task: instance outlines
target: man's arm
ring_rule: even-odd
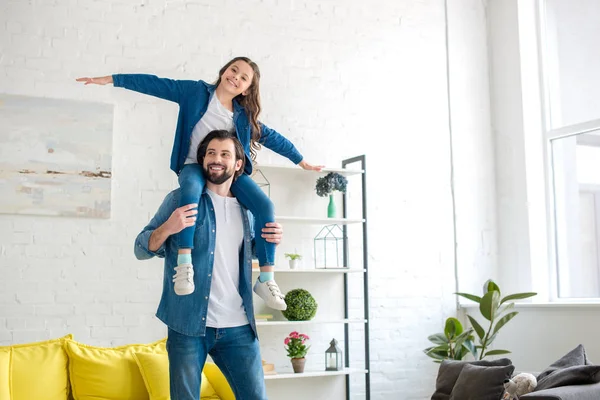
[[[196,204],[192,204],[177,208],[175,199],[172,192],[165,199],[156,214],[145,228],[138,235],[135,241],[134,252],[137,259],[142,260],[149,259],[155,256],[161,257],[165,257],[165,243],[169,236],[179,232],[186,227],[194,225],[196,218],[192,216],[197,215]]]
[[[163,245],[169,236],[178,233],[184,229],[195,225],[196,217],[193,216],[197,214],[197,204],[189,204],[175,209],[167,221],[153,231],[148,242],[148,247],[150,251],[155,252]]]

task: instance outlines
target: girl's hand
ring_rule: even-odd
[[[198,204],[190,204],[175,209],[169,218],[163,225],[164,229],[171,235],[181,232],[184,229],[195,225]]]
[[[261,236],[268,242],[278,244],[282,241],[283,232],[282,225],[276,222],[271,223],[267,223],[263,229],[262,227],[262,232]]]
[[[314,166],[310,164],[303,160],[298,164],[298,165],[305,170],[312,170],[320,172],[324,167],[324,165],[320,165]]]
[[[108,75],[110,76],[98,77],[91,78],[85,77],[76,79],[77,82],[84,82],[85,85],[92,84],[102,85],[111,84],[113,83],[113,80],[112,75]]]

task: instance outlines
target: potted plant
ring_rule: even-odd
[[[283,316],[290,321],[306,321],[310,320],[315,316],[318,306],[317,302],[307,290],[298,288],[292,290],[287,293],[284,299],[287,306],[286,310],[282,311]]]
[[[300,373],[304,372],[305,361],[306,361],[305,357],[310,347],[305,344],[310,339],[307,335],[293,331],[284,339],[285,348],[287,352],[287,356],[290,357],[294,372],[296,373]]]
[[[303,257],[299,254],[295,253],[284,253],[285,257],[289,259],[289,265],[290,269],[296,269],[298,266],[299,262],[302,258]]]
[[[538,293],[530,292],[512,294],[502,297],[499,286],[492,280],[485,281],[482,297],[466,293],[454,293],[457,295],[479,303],[479,312],[489,323],[485,329],[470,315],[466,314],[473,328],[463,332],[462,325],[456,321],[451,323],[455,326],[449,326],[447,320],[444,334],[431,335],[428,339],[437,345],[424,350],[425,354],[433,358],[437,363],[445,359],[462,359],[466,354],[471,353],[475,359],[481,360],[488,356],[507,354],[511,351],[500,349],[488,350],[501,329],[519,313],[514,310],[514,304],[511,300],[525,299],[534,296]],[[472,342],[474,338],[470,333],[475,331],[479,343],[473,347]]]
[[[334,172],[329,172],[326,176],[318,178],[316,184],[315,188],[318,196],[322,197],[329,196],[328,215],[329,218],[336,218],[336,208],[332,193],[335,191],[346,193],[348,179],[338,173]]]
[[[447,359],[456,360],[462,360],[468,354],[476,355],[475,347],[473,342],[474,338],[472,334],[474,329],[464,330],[462,325],[458,319],[451,317],[446,320],[444,332],[435,334],[427,337],[434,345],[423,350],[426,355],[433,358],[435,362],[440,362]]]

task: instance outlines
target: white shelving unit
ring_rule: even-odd
[[[365,323],[368,321],[365,319],[359,319],[356,318],[352,319],[342,319],[320,320],[298,321],[260,321],[256,322],[256,326],[277,326],[296,325],[335,324]]]
[[[319,174],[323,175],[332,172],[336,172],[344,176],[349,176],[356,175],[364,173],[364,170],[358,169],[332,168],[325,168],[321,171],[307,171],[297,166],[288,165],[268,164],[259,164],[254,167],[260,170],[264,173],[275,171],[290,172],[304,173],[315,174]]]
[[[324,218],[290,215],[279,215],[275,217],[276,221],[285,224],[320,225],[341,225],[345,236],[347,235],[347,225],[354,224],[362,224],[363,253],[362,266],[350,268],[330,268],[276,269],[277,276],[287,275],[292,276],[299,274],[323,274],[332,275],[332,279],[337,279],[336,274],[343,278],[344,301],[344,312],[342,317],[320,316],[316,320],[304,321],[258,321],[256,326],[266,329],[270,327],[293,326],[316,326],[326,324],[339,324],[344,326],[344,346],[345,368],[340,371],[306,371],[302,373],[291,373],[286,372],[265,376],[265,380],[300,379],[315,377],[322,377],[345,376],[346,400],[350,399],[350,384],[349,375],[354,374],[364,374],[366,400],[370,400],[370,375],[369,328],[368,305],[368,276],[366,200],[366,167],[364,155],[342,161],[342,168],[328,168],[321,171],[306,171],[296,166],[288,165],[256,165],[255,169],[258,175],[267,180],[267,185],[270,185],[268,176],[287,179],[288,175],[291,182],[305,180],[309,175],[317,176],[324,175],[331,172],[335,172],[347,177],[362,175],[362,218],[347,218],[347,196],[343,195],[343,218]],[[351,324],[364,324],[365,357],[364,368],[350,368],[349,328]],[[363,278],[364,300],[364,315],[360,318],[349,318],[349,299],[348,278],[357,274],[362,274]],[[347,241],[344,241],[344,261],[341,265],[348,265],[348,254]],[[360,169],[345,168],[360,162]],[[307,174],[304,178],[301,174]],[[257,269],[252,271],[258,273]]]
[[[304,273],[312,274],[316,273],[333,274],[337,274],[344,273],[342,274],[355,273],[363,273],[367,271],[364,269],[342,267],[340,268],[316,268],[282,269],[277,269],[276,274],[284,273],[289,274],[306,274]],[[254,269],[252,273],[259,273],[259,269]]]
[[[292,373],[281,373],[270,375],[265,375],[265,380],[290,379],[298,379],[314,377],[319,377],[338,376],[354,374],[367,374],[369,370],[361,369],[350,368],[346,368],[341,371],[306,371],[300,374]]]
[[[276,222],[302,223],[308,224],[329,225],[334,224],[343,225],[352,224],[363,223],[366,221],[363,219],[333,218],[318,218],[306,217],[284,216],[275,216]]]

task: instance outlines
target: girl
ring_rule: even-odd
[[[258,119],[261,110],[259,88],[260,74],[258,66],[247,57],[236,57],[222,67],[215,85],[200,81],[166,79],[144,74],[122,74],[93,78],[78,78],[79,83],[104,85],[113,83],[115,87],[121,87],[178,103],[180,108],[171,159],[171,168],[178,176],[182,194],[180,206],[196,207],[205,184],[202,168],[197,162],[197,149],[200,142],[210,131],[219,129],[234,130],[243,146],[247,160],[244,173],[234,181],[231,190],[241,204],[253,212],[257,255],[261,272],[253,289],[272,309],[285,310],[286,306],[283,296],[274,278],[275,244],[266,242],[261,234],[261,228],[270,222],[274,222],[274,208],[272,202],[250,177],[257,150],[263,145],[287,158],[304,169],[320,171],[324,166],[314,166],[306,162],[292,143],[276,131],[261,123]],[[179,295],[186,295],[194,292],[192,254],[195,226],[190,226],[178,234],[179,250],[176,271],[173,279],[175,292]]]

